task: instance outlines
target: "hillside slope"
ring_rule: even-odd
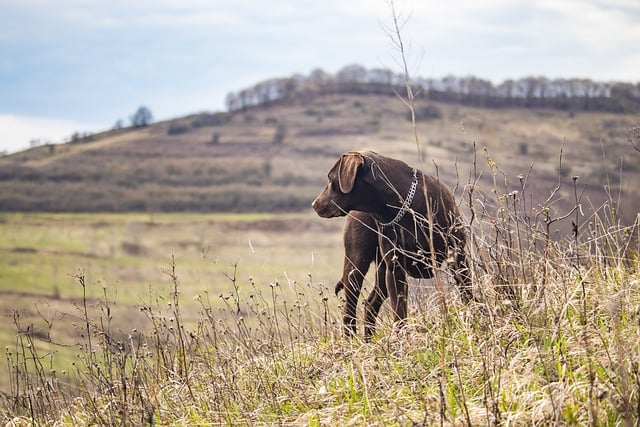
[[[518,174],[526,177],[528,192],[543,200],[563,176],[569,185],[563,186],[558,203],[573,206],[571,177],[579,176],[578,184],[585,187],[585,204],[597,206],[609,197],[621,200],[624,211],[632,218],[638,210],[640,164],[637,153],[628,145],[625,134],[638,122],[634,115],[589,112],[571,113],[548,110],[514,109],[486,109],[423,101],[418,102],[419,135],[425,154],[424,162],[420,162],[406,108],[396,97],[383,95],[339,95],[333,94],[289,101],[232,113],[200,114],[154,124],[144,128],[109,131],[77,142],[53,146],[44,146],[0,158],[0,211],[145,211],[149,212],[186,211],[218,212],[225,211],[296,211],[305,209],[324,184],[327,171],[342,151],[365,148],[401,158],[439,175],[460,194],[472,175],[480,177],[480,188],[489,192],[495,181],[485,153],[497,164],[495,182],[507,188],[522,190]],[[606,183],[609,189],[609,196],[602,190]],[[563,153],[560,171],[561,146]]]

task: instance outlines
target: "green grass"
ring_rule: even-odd
[[[31,325],[43,337],[49,327],[35,307],[35,303],[56,326],[54,339],[64,343],[77,341],[78,330],[71,317],[78,316],[77,307],[85,294],[91,306],[98,306],[106,291],[115,302],[114,329],[125,331],[136,325],[141,328],[149,324],[137,307],[160,294],[166,297],[171,288],[170,269],[173,258],[180,271],[180,285],[183,296],[186,322],[193,325],[197,320],[200,304],[194,298],[208,293],[211,305],[220,308],[226,304],[218,295],[230,293],[234,288],[227,276],[236,273],[238,286],[248,287],[250,278],[263,286],[278,281],[285,287],[291,281],[305,282],[309,274],[319,275],[330,281],[337,280],[339,273],[332,268],[340,263],[340,220],[324,223],[310,214],[165,214],[159,215],[137,214],[4,214],[0,218],[0,309],[6,320],[0,327],[0,347],[12,346],[15,340],[15,326],[11,320],[14,311],[19,312],[24,326]],[[74,351],[37,342],[44,352],[54,351],[60,356],[55,358],[54,365],[67,365]],[[7,363],[0,365],[0,389],[7,390]],[[316,239],[306,237],[309,227],[324,230],[323,236]],[[82,275],[87,285],[83,291],[76,278]]]

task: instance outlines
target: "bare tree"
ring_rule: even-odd
[[[144,127],[150,124],[153,120],[153,116],[151,110],[145,106],[140,106],[136,112],[130,117],[131,125],[133,127]]]

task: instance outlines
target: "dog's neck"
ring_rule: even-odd
[[[381,222],[379,223],[382,230],[383,228],[393,226],[399,223],[410,208],[414,198],[418,182],[417,173],[417,169],[413,168],[413,177],[412,182],[406,197],[403,202],[396,215],[392,220],[386,223]]]

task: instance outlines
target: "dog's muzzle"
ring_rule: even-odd
[[[341,211],[332,200],[324,200],[319,196],[313,201],[311,205],[317,214],[319,216],[323,218],[330,218],[344,215]]]

